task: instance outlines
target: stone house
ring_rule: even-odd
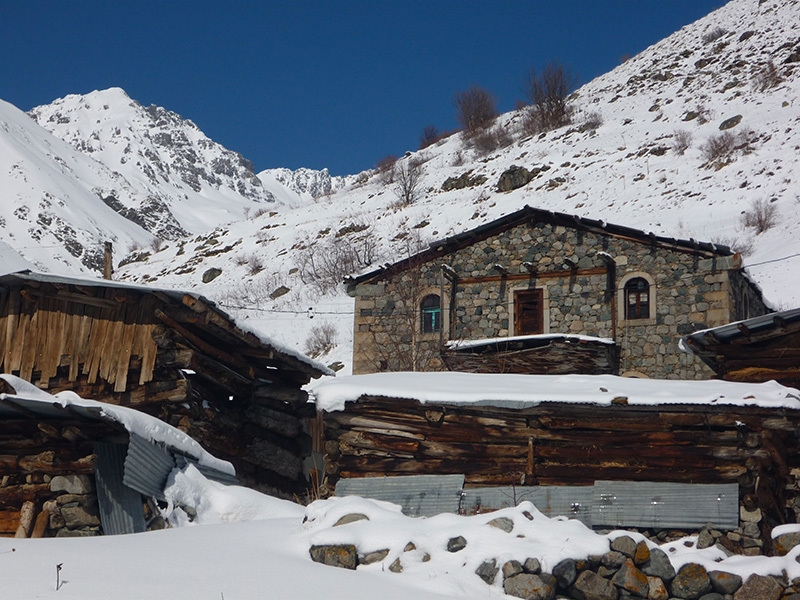
[[[420,253],[346,281],[349,294],[355,298],[353,374],[383,371],[446,370],[441,353],[447,342],[559,334],[587,336],[613,340],[619,357],[618,374],[651,378],[702,379],[713,376],[712,371],[693,355],[679,351],[678,339],[695,331],[768,313],[759,289],[743,274],[741,257],[722,245],[659,236],[631,228],[526,206],[518,211],[467,232],[436,242]]]

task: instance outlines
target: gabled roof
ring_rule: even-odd
[[[75,298],[79,295],[69,292],[68,287],[90,292],[78,298],[89,304],[104,301],[91,297],[92,290],[108,289],[117,290],[123,294],[128,293],[146,295],[154,295],[169,303],[187,307],[196,313],[204,315],[206,328],[210,330],[210,323],[220,333],[224,332],[226,338],[233,339],[248,352],[247,360],[267,360],[281,363],[286,366],[314,378],[324,375],[336,375],[332,371],[322,364],[294,350],[277,343],[261,333],[244,326],[216,306],[214,302],[196,293],[103,279],[57,275],[24,270],[12,273],[0,275],[0,289],[28,285],[38,286],[44,284],[52,286],[56,289],[54,297]]]
[[[699,242],[693,239],[679,239],[657,235],[653,233],[624,226],[607,223],[601,220],[590,219],[564,213],[534,208],[526,205],[522,209],[463,233],[432,243],[429,248],[415,255],[355,277],[348,278],[345,283],[352,285],[368,282],[380,276],[390,275],[427,262],[521,225],[533,222],[543,222],[572,228],[618,238],[622,238],[675,251],[691,253],[709,258],[716,256],[730,256],[734,254],[729,247],[706,242]]]

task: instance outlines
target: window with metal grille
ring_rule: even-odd
[[[514,293],[514,335],[527,335],[544,333],[543,302],[543,290],[538,289],[532,290],[519,290]]]
[[[628,281],[625,285],[624,289],[625,315],[625,319],[646,319],[650,318],[650,284],[644,278],[638,277]]]
[[[422,333],[434,333],[441,331],[441,309],[440,296],[433,294],[423,297],[421,304],[421,329]]]

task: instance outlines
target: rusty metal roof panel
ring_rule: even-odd
[[[354,495],[377,500],[387,501],[400,505],[404,514],[415,517],[428,517],[443,513],[458,513],[465,478],[464,475],[428,475],[385,477],[343,478],[336,483],[336,496]]]
[[[712,523],[718,529],[731,530],[739,527],[739,501],[737,484],[698,484],[612,481],[597,481],[593,488],[592,511],[592,526],[597,527],[636,527],[657,529],[674,528],[696,530]]]

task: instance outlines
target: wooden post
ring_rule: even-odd
[[[112,242],[108,241],[104,243],[104,259],[103,278],[108,280],[112,280],[113,268],[112,258],[113,254],[113,247]]]

